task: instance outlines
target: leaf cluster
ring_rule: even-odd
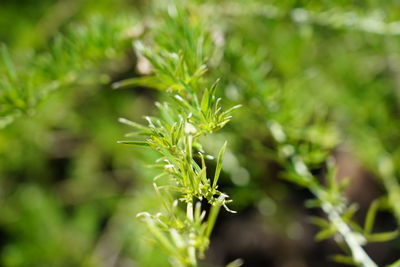
[[[1,72],[0,79],[0,128],[10,123],[17,117],[23,114],[33,114],[37,106],[54,90],[76,83],[85,74],[90,76],[90,70],[96,69],[100,70],[102,65],[108,61],[120,58],[128,39],[126,35],[127,28],[132,26],[132,20],[125,18],[118,18],[111,21],[100,16],[96,16],[91,18],[86,25],[74,25],[64,35],[60,34],[55,37],[50,47],[47,51],[24,56],[20,59],[11,54],[5,45],[0,46],[0,68]]]

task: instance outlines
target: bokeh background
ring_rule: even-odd
[[[223,189],[234,201],[231,206],[238,214],[221,211],[204,266],[222,266],[237,258],[242,258],[247,266],[280,266],[291,267],[314,266],[343,266],[328,259],[339,250],[332,240],[317,242],[313,239],[319,228],[310,223],[309,216],[322,214],[317,210],[304,207],[304,201],[313,197],[309,192],[281,179],[285,167],[275,161],[273,144],[268,122],[274,120],[285,126],[300,150],[311,155],[316,162],[327,156],[317,149],[313,152],[314,146],[330,147],[339,169],[338,178],[348,176],[353,181],[346,193],[348,198],[361,206],[355,218],[361,224],[372,199],[388,194],[381,171],[382,161],[391,161],[394,177],[400,177],[400,2],[395,0],[379,1],[188,1],[207,19],[216,52],[210,62],[209,80],[221,78],[218,94],[223,98],[223,106],[243,105],[226,128],[205,141],[210,152],[216,152],[225,139],[229,141],[221,183]],[[144,115],[154,113],[154,101],[159,100],[159,91],[142,87],[113,90],[111,84],[122,79],[147,74],[132,46],[132,41],[146,35],[152,20],[157,18],[158,1],[112,0],[1,0],[0,5],[0,41],[5,44],[18,72],[28,76],[43,61],[62,33],[68,41],[69,35],[83,25],[92,25],[99,32],[83,41],[89,44],[88,49],[75,50],[74,45],[67,46],[68,50],[38,74],[30,93],[35,96],[27,108],[22,106],[5,114],[6,102],[0,102],[1,124],[8,124],[0,129],[0,266],[168,266],[166,255],[152,245],[145,227],[135,216],[140,211],[156,211],[160,206],[151,185],[157,171],[147,166],[157,157],[152,152],[116,144],[130,130],[116,121],[120,116],[142,123]],[[400,238],[390,242],[367,245],[367,250],[381,267],[399,258],[400,252]],[[376,229],[380,231],[396,229],[399,222],[390,210],[378,214]],[[46,91],[42,86],[49,85],[54,77],[51,70],[71,70],[56,90]],[[111,38],[113,31],[102,25],[112,24],[121,19],[126,27],[121,36]],[[9,89],[2,83],[0,89],[2,100]],[[81,35],[74,35],[71,43],[82,41]],[[3,64],[0,69],[0,77],[7,71]],[[322,169],[315,168],[315,174],[323,173]]]

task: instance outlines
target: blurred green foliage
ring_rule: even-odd
[[[130,43],[139,38],[151,43],[170,44],[170,40],[152,39],[154,28],[167,33],[175,28],[164,22],[158,12],[166,3],[162,1],[92,0],[7,1],[0,2],[0,40],[4,44],[0,70],[0,121],[11,123],[0,130],[0,266],[165,266],[167,256],[155,249],[145,227],[134,216],[140,211],[157,211],[161,206],[150,185],[157,172],[145,165],[158,157],[152,151],[132,150],[115,143],[125,134],[126,128],[116,121],[120,116],[143,122],[142,115],[154,113],[153,102],[162,98],[158,91],[136,86],[121,90],[111,90],[111,83],[136,76],[149,87],[159,89],[140,68],[143,59],[131,51]],[[327,158],[335,156],[340,173],[340,152],[344,151],[374,177],[374,189],[349,177],[358,188],[349,188],[357,193],[347,197],[357,202],[357,195],[367,194],[369,190],[378,191],[382,201],[400,224],[400,127],[399,123],[400,93],[400,4],[397,0],[383,1],[210,1],[174,2],[190,11],[194,19],[202,21],[207,32],[207,50],[200,58],[208,57],[206,80],[221,79],[216,93],[223,98],[223,106],[243,105],[223,131],[202,140],[207,150],[217,155],[223,140],[229,140],[220,180],[223,188],[234,200],[231,207],[240,213],[254,206],[259,217],[258,223],[274,229],[278,234],[289,240],[304,236],[306,231],[295,223],[308,214],[299,202],[299,190],[278,177],[290,178],[291,163],[281,158],[294,150],[317,178],[324,176]],[[398,240],[388,245],[386,255],[371,251],[380,267],[398,258],[400,247]],[[192,69],[197,67],[197,55],[184,54],[194,50],[184,48],[195,34],[190,32],[180,36],[182,53],[193,60]],[[311,267],[314,260],[305,253],[297,260]],[[206,260],[205,266],[214,266],[212,261],[218,262],[219,256]],[[47,91],[46,86],[59,82],[55,91]],[[221,255],[220,265],[234,259]],[[62,80],[70,71],[74,72],[73,79]],[[61,36],[60,52],[54,53]],[[357,169],[356,164],[349,161],[350,168]],[[293,224],[299,233],[292,234]],[[349,261],[338,256],[337,261]]]

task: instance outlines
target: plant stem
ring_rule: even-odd
[[[379,267],[369,256],[362,247],[366,240],[362,235],[352,230],[349,226],[343,219],[341,215],[342,211],[341,210],[342,208],[334,205],[328,201],[325,200],[324,195],[326,195],[326,191],[322,189],[319,186],[315,185],[309,188],[312,193],[319,199],[323,202],[322,209],[327,216],[329,220],[334,226],[342,237],[344,241],[348,246],[355,261],[359,263],[363,267]]]
[[[364,243],[364,237],[361,235],[351,230],[351,229],[342,218],[337,208],[329,203],[327,203],[322,206],[323,211],[328,215],[329,221],[333,224],[344,240],[348,246],[354,259],[358,262],[364,267],[379,267],[369,256],[362,247],[362,243]]]

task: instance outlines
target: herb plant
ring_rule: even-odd
[[[223,158],[227,143],[223,145],[216,159],[215,171],[212,176],[206,162],[215,158],[205,152],[200,140],[202,136],[218,131],[231,119],[231,112],[240,106],[236,106],[224,111],[221,106],[221,98],[216,97],[217,81],[208,87],[204,75],[207,70],[207,37],[202,25],[187,13],[170,5],[168,14],[164,14],[161,28],[155,29],[154,40],[158,41],[153,49],[146,49],[142,43],[135,44],[136,51],[142,54],[152,63],[154,75],[141,78],[134,78],[116,83],[114,87],[133,85],[150,85],[164,92],[166,100],[162,103],[156,102],[159,115],[155,117],[145,116],[148,125],[143,125],[121,118],[120,122],[135,128],[136,132],[129,134],[143,138],[135,141],[119,141],[124,144],[151,148],[161,155],[155,166],[161,168],[161,172],[155,179],[154,187],[163,205],[164,211],[155,215],[144,212],[137,214],[144,220],[157,241],[170,257],[172,266],[198,266],[198,258],[203,258],[205,249],[209,246],[209,239],[221,206],[230,211],[226,204],[230,202],[227,195],[218,190],[218,182],[221,172]],[[211,206],[207,216],[204,204],[204,200]],[[180,208],[185,205],[185,214]],[[168,181],[158,182],[164,179]]]

